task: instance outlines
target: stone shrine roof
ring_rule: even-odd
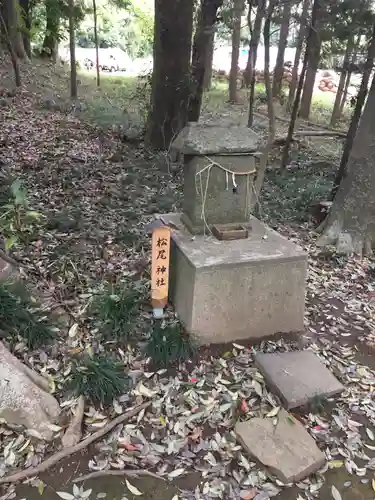
[[[172,147],[187,155],[230,154],[246,154],[259,152],[262,142],[262,137],[252,130],[243,126],[237,126],[227,127],[210,125],[206,125],[195,123],[189,123],[179,134],[173,143]]]

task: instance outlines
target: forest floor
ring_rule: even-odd
[[[100,91],[82,76],[79,102],[73,107],[67,98],[68,78],[60,71],[38,63],[23,70],[23,87],[14,93],[10,67],[0,64],[0,167],[22,179],[27,188],[30,206],[46,217],[32,241],[13,252],[39,290],[51,296],[65,310],[66,321],[52,346],[32,351],[19,341],[14,351],[22,360],[54,381],[57,395],[67,412],[75,400],[63,390],[73,357],[87,350],[111,354],[123,362],[134,378],[134,388],[104,411],[87,405],[84,425],[86,436],[137,401],[152,400],[153,411],[146,411],[81,454],[70,458],[27,484],[4,488],[0,499],[20,498],[57,500],[57,491],[72,492],[72,479],[89,471],[130,466],[150,469],[168,481],[146,478],[130,480],[131,487],[121,478],[104,478],[85,482],[85,489],[93,489],[90,498],[117,500],[137,497],[133,484],[145,496],[161,500],[176,498],[246,498],[291,500],[313,498],[341,500],[374,499],[375,441],[375,404],[372,393],[375,382],[374,303],[375,275],[372,261],[341,257],[328,250],[320,251],[315,246],[313,205],[328,196],[340,153],[340,143],[331,138],[305,141],[294,145],[290,165],[282,173],[278,168],[279,149],[274,149],[261,199],[259,217],[290,239],[300,244],[309,254],[305,332],[297,336],[280,338],[255,345],[247,342],[202,351],[193,361],[168,370],[153,371],[141,349],[153,325],[148,297],[150,242],[143,229],[154,213],[177,211],[181,204],[182,180],[179,168],[168,169],[160,157],[144,153],[141,147],[122,140],[119,123],[109,129],[95,121],[95,117],[125,121],[124,129],[139,127],[129,122],[141,112],[132,98],[125,109],[123,93],[117,100],[113,87]],[[270,410],[275,399],[253,365],[253,349],[268,352],[293,350],[307,347],[317,354],[346,387],[346,391],[323,407],[318,414],[311,409],[302,410],[299,415],[328,457],[327,465],[315,475],[297,485],[285,486],[258,464],[250,461],[233,440],[232,398],[245,399],[250,405],[249,416]],[[86,312],[92,296],[106,282],[113,283],[131,277],[145,293],[131,340],[103,341]],[[1,424],[0,475],[37,463],[54,450],[54,446],[29,439]],[[239,105],[228,105],[214,89],[205,99],[204,122],[239,123],[246,118],[245,97]],[[263,117],[258,116],[254,127],[261,132],[267,127]],[[280,122],[277,133],[285,134],[285,124]],[[125,448],[118,444],[128,440]]]

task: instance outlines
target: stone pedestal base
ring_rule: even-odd
[[[181,214],[170,214],[162,216],[162,221],[180,229],[172,230],[172,241],[170,280],[170,300],[188,332],[194,335],[200,344],[231,342],[235,340],[249,338],[259,339],[280,332],[301,331],[304,323],[305,287],[307,267],[307,255],[296,245],[267,227],[255,218],[251,218],[250,225],[249,238],[235,241],[220,241],[212,236],[192,236],[181,222]]]

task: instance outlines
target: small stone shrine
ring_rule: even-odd
[[[172,228],[170,283],[170,300],[188,332],[194,335],[200,344],[228,342],[243,338],[259,338],[280,332],[298,331],[303,329],[307,256],[299,247],[266,226],[250,214],[256,158],[260,153],[261,140],[257,134],[245,127],[221,127],[196,124],[187,126],[173,144],[184,156],[184,197],[182,214],[169,214],[162,216],[162,221]]]

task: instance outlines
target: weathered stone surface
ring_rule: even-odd
[[[184,156],[184,176],[183,221],[190,231],[195,234],[201,234],[209,232],[206,225],[233,223],[248,223],[250,214],[250,205],[252,193],[251,184],[255,174],[255,158],[248,155],[232,155],[224,156],[214,155],[209,157],[201,156]],[[232,176],[216,166],[208,169],[210,162],[214,162],[233,172],[246,172],[254,170],[254,174],[249,178],[244,175],[237,175],[234,180],[237,187],[233,193],[234,186]]]
[[[279,235],[256,219],[251,217],[249,239],[229,241],[220,241],[211,236],[206,237],[199,235],[193,238],[180,219],[179,214],[170,214],[162,217],[164,222],[180,229],[172,231],[170,290],[170,298],[179,317],[188,331],[194,335],[200,344],[218,343],[250,338],[260,338],[280,332],[299,331],[303,329],[307,256],[298,246]]]
[[[262,143],[262,137],[247,127],[240,126],[224,127],[210,125],[204,125],[197,123],[189,123],[181,132],[173,143],[172,147],[185,155],[201,155],[231,153],[243,153],[258,152]]]
[[[263,375],[267,383],[274,392],[279,395],[285,406],[289,409],[295,408],[306,404],[317,397],[328,397],[342,392],[345,388],[324,365],[314,353],[310,351],[296,351],[292,352],[264,354],[260,353],[255,356],[256,364]]]
[[[4,345],[0,341],[0,417],[13,424],[24,425],[26,428],[36,430],[45,440],[51,440],[53,436],[53,432],[49,426],[52,423],[56,421],[60,413],[60,407],[55,398],[36,385],[33,380],[38,381],[38,375],[31,380],[30,376],[30,369],[24,369],[24,365],[8,351]]]
[[[322,467],[325,462],[325,455],[317,446],[314,440],[305,429],[301,423],[283,409],[279,411],[276,427],[273,423],[274,418],[254,418],[246,422],[240,422],[236,424],[235,431],[237,438],[247,452],[253,456],[266,466],[284,483],[290,483],[302,480]]]

